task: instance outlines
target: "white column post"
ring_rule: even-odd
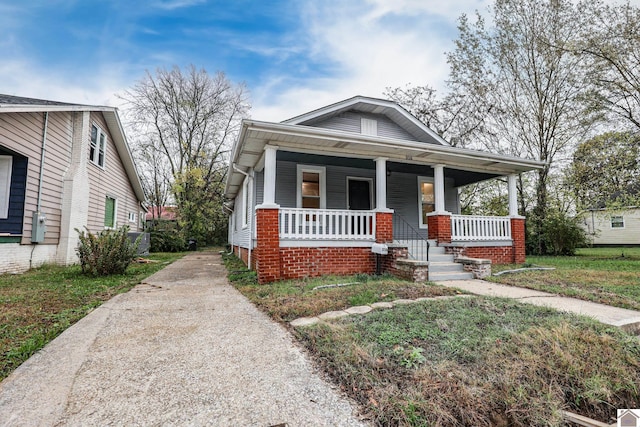
[[[376,211],[387,211],[386,188],[387,184],[386,179],[386,158],[375,158],[376,166]]]
[[[276,207],[275,200],[276,176],[276,154],[278,146],[266,145],[264,149],[265,150],[264,177],[264,190],[262,207]]]
[[[508,176],[508,185],[509,207],[509,216],[514,217],[518,217],[517,194],[517,175],[513,174]]]
[[[435,204],[435,213],[442,213],[446,212],[445,208],[444,187],[444,165],[438,164],[433,166],[434,172],[434,182],[435,190],[434,188]]]

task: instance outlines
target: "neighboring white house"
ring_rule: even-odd
[[[629,207],[615,210],[607,209],[592,209],[584,211],[578,214],[579,223],[585,230],[590,243],[594,245],[640,245],[640,207]]]
[[[128,224],[132,231],[139,231],[144,217],[144,194],[116,108],[110,107],[81,105],[4,95],[0,95],[0,273],[20,272],[45,263],[69,264],[78,261],[75,251],[79,234],[74,230],[87,228],[93,232]]]

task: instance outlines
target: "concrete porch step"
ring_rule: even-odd
[[[455,263],[451,261],[447,262],[435,262],[430,260],[429,265],[429,273],[455,273],[464,272],[464,266],[459,263]]]
[[[473,274],[469,272],[433,272],[429,271],[429,280],[434,282],[456,280],[469,280],[473,279]]]

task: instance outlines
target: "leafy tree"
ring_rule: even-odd
[[[219,72],[212,76],[203,69],[198,70],[192,65],[183,71],[176,67],[170,70],[158,69],[155,75],[149,73],[124,94],[124,99],[128,105],[128,115],[133,125],[138,144],[149,158],[146,180],[149,193],[158,193],[156,197],[158,204],[164,200],[160,195],[164,190],[164,174],[156,179],[157,166],[165,165],[172,197],[177,207],[180,226],[186,237],[206,241],[213,235],[213,228],[224,228],[224,224],[220,223],[221,197],[228,151],[238,132],[241,119],[247,115],[249,108],[245,86],[231,83],[223,73]]]
[[[618,5],[605,4],[600,1],[591,1],[587,3],[586,15],[589,19],[588,24],[584,26],[584,33],[575,51],[586,56],[588,60],[588,78],[594,84],[591,100],[596,108],[602,108],[635,127],[640,129],[640,8],[629,3]]]
[[[621,206],[637,205],[640,201],[640,134],[628,132],[608,132],[590,139],[579,145],[573,156],[573,160],[568,171],[568,180],[575,193],[579,209],[595,208],[614,205]]]

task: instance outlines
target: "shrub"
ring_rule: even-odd
[[[550,210],[542,222],[534,221],[527,221],[527,252],[537,255],[575,255],[576,249],[582,247],[587,246],[588,243],[584,229],[580,227],[577,220],[558,210]]]
[[[80,241],[76,251],[79,257],[82,270],[83,273],[93,276],[104,276],[114,274],[122,274],[136,257],[139,238],[134,242],[131,242],[128,236],[129,226],[124,226],[116,230],[106,230],[100,231],[97,235],[92,233],[87,229],[84,231],[76,230],[79,234]]]
[[[180,252],[186,250],[187,246],[186,238],[177,230],[173,229],[168,229],[164,230],[150,231],[150,252]]]

